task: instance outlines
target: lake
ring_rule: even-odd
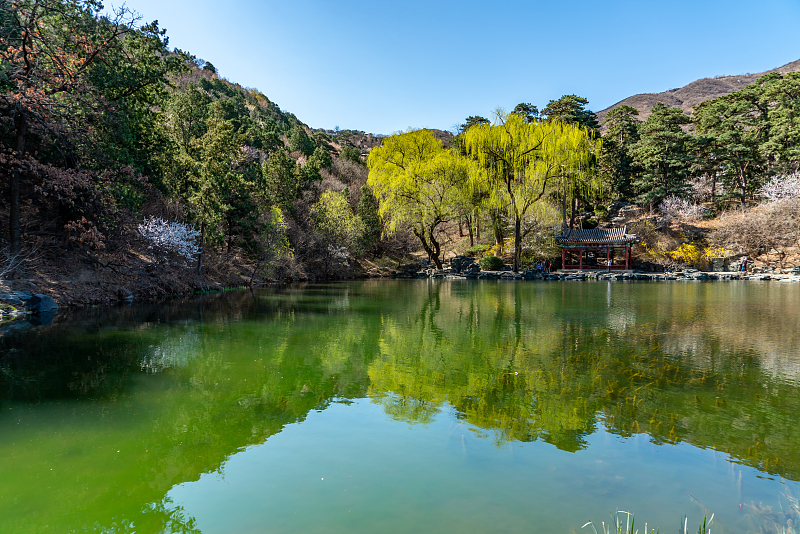
[[[616,510],[634,512],[637,526],[674,532],[685,524],[694,532],[705,513],[714,515],[711,532],[795,532],[800,516],[800,285],[771,282],[510,282],[426,280],[378,280],[232,292],[159,303],[61,313],[51,326],[2,331],[0,353],[0,533],[177,533],[590,532]]]

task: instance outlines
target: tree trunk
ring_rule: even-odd
[[[570,224],[569,222],[570,229],[574,229],[575,223],[577,206],[578,200],[576,195],[573,190],[573,195],[570,203],[571,205],[571,209]]]
[[[711,196],[712,206],[715,202],[716,192],[716,184],[717,174],[715,171],[712,176],[712,191]]]
[[[519,272],[519,268],[521,260],[522,243],[521,228],[521,218],[518,214],[515,218],[515,247],[513,269],[515,273]]]
[[[25,150],[25,140],[28,125],[27,116],[24,110],[18,108],[18,113],[15,121],[16,133],[16,154],[17,164],[11,175],[10,188],[10,212],[9,216],[10,242],[10,251],[12,255],[20,254],[21,248],[20,221],[20,193],[21,171],[22,160]]]
[[[494,234],[495,240],[495,244],[500,246],[501,250],[502,250],[504,242],[504,238],[502,224],[502,218],[496,210],[492,210],[492,223]]]
[[[473,247],[475,243],[474,242],[474,234],[472,220],[472,215],[468,215],[467,217],[466,215],[466,222],[470,244],[470,247]]]
[[[443,268],[442,263],[440,257],[441,250],[440,245],[436,240],[433,234],[432,229],[429,233],[429,237],[432,247],[432,254],[431,258],[434,262],[436,268],[440,270]]]
[[[742,172],[741,175],[741,203],[743,207],[746,206],[746,196],[747,184],[747,180],[746,176],[744,172]]]
[[[437,269],[441,269],[442,265],[440,260],[438,256],[439,245],[434,241],[436,244],[436,251],[432,248],[425,236],[424,229],[421,233],[416,229],[411,229],[415,236],[417,236],[421,243],[424,250],[428,256],[430,260],[432,260]]]
[[[203,222],[201,223],[200,242],[200,251],[198,257],[197,270],[197,274],[200,275],[202,274],[202,268],[204,252],[204,243],[205,227],[205,223]]]

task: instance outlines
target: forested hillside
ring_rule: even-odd
[[[380,141],[377,136],[313,130],[258,91],[222,79],[212,64],[169,46],[167,35],[155,23],[143,25],[126,7],[102,16],[100,2],[56,0],[14,2],[0,0],[0,102],[2,177],[5,192],[0,203],[4,278],[36,282],[48,278],[53,286],[34,289],[71,294],[77,303],[117,298],[104,287],[113,284],[123,294],[140,297],[269,279],[300,279],[354,276],[353,251],[364,257],[378,252],[380,229],[374,198],[362,192],[367,173],[361,153]]]
[[[645,119],[636,108],[620,104],[598,118],[585,98],[568,94],[539,108],[522,102],[509,114],[499,109],[492,120],[476,115],[468,117],[456,136],[440,130],[416,130],[388,137],[350,129],[314,130],[260,92],[223,79],[213,64],[171,46],[157,23],[143,24],[125,7],[108,14],[96,0],[0,0],[0,236],[0,275],[8,287],[51,293],[66,303],[84,304],[270,281],[329,279],[364,275],[366,269],[398,266],[420,250],[437,267],[454,252],[505,257],[517,270],[559,255],[552,238],[563,227],[632,222],[616,212],[624,205],[642,238],[636,258],[644,268],[674,262],[702,266],[712,253],[749,254],[783,266],[798,250],[793,217],[800,192],[797,175],[800,145],[800,76],[788,66],[716,99],[681,99],[692,106],[691,116],[666,97],[653,105]],[[698,230],[699,218],[718,220],[716,233]],[[736,217],[725,215],[739,205]]]

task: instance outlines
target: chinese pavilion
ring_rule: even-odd
[[[562,249],[562,269],[586,269],[631,270],[631,245],[641,240],[634,234],[627,234],[627,226],[612,228],[600,228],[584,230],[576,229],[565,229],[561,236],[556,237],[556,241]]]

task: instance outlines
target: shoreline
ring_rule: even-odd
[[[651,281],[769,281],[800,282],[800,269],[792,269],[793,273],[778,273],[774,272],[754,273],[701,271],[696,269],[686,269],[682,271],[659,273],[633,270],[629,271],[583,270],[556,271],[549,273],[543,273],[531,270],[515,273],[511,271],[484,271],[460,273],[447,269],[440,270],[432,269],[415,271],[405,271],[394,274],[391,278],[400,279],[435,279],[484,280],[547,281],[576,281],[585,280],[608,281],[636,280]]]
[[[567,282],[574,281],[642,281],[657,282],[680,281],[766,281],[800,283],[800,273],[774,273],[709,272],[692,269],[663,273],[636,271],[574,270],[543,273],[531,270],[515,273],[511,271],[483,271],[463,273],[454,272],[450,269],[425,269],[417,271],[397,271],[381,276],[370,276],[318,281],[314,283],[332,283],[355,280],[408,279],[470,280],[543,281]],[[44,326],[51,323],[59,309],[76,310],[88,307],[110,307],[137,303],[156,302],[174,298],[182,298],[250,289],[290,285],[297,282],[275,282],[248,286],[219,286],[203,290],[172,294],[166,297],[145,299],[124,298],[118,301],[86,306],[65,304],[59,305],[49,297],[24,291],[0,291],[0,337],[5,332],[33,326]],[[42,309],[40,301],[43,297],[48,305]],[[28,306],[33,300],[39,306]]]

